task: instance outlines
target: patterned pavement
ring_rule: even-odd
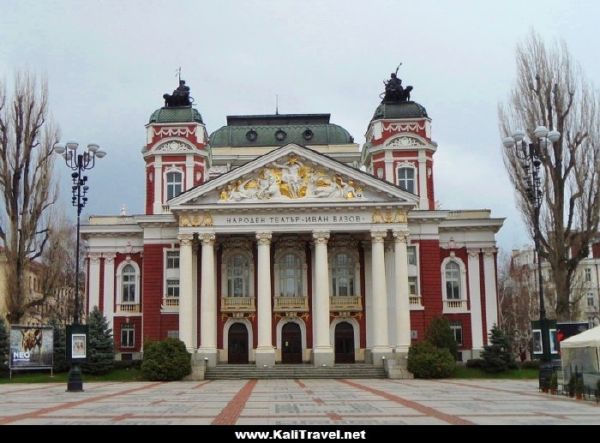
[[[446,380],[435,381],[415,380],[242,380],[161,383],[153,382],[105,383],[85,383],[83,393],[66,393],[66,384],[0,384],[0,424],[32,425],[37,424],[175,424],[205,425],[210,424],[233,425],[389,425],[412,424],[420,425],[441,424],[533,424],[537,425],[576,424],[600,424],[600,406],[594,401],[579,401],[565,397],[539,393],[536,380]]]

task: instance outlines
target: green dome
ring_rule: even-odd
[[[375,111],[372,120],[382,119],[419,118],[428,118],[426,109],[418,103],[411,101],[405,101],[407,102],[389,103],[381,103]]]
[[[189,106],[184,107],[173,107],[169,108],[163,107],[153,112],[148,123],[177,123],[194,122],[203,123],[201,115],[196,109]]]
[[[304,115],[245,116],[228,116],[228,125],[222,127],[210,135],[210,147],[279,146],[290,143],[306,145],[350,144],[354,142],[353,138],[346,129],[338,125],[329,123],[329,114],[308,114]]]

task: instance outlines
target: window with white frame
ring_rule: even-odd
[[[166,187],[167,201],[181,194],[182,190],[183,174],[177,171],[171,171],[166,174]]]
[[[401,167],[397,169],[398,186],[407,191],[414,194],[415,192],[415,169],[411,167]]]
[[[121,348],[131,348],[135,346],[135,327],[131,324],[124,324],[121,329]]]
[[[588,292],[587,295],[587,306],[590,307],[594,307],[595,305],[595,298],[593,292]]]
[[[122,281],[121,286],[122,289],[121,296],[122,303],[135,303],[136,299],[136,270],[131,264],[127,264],[129,265],[124,266],[121,273],[122,277]]]
[[[175,250],[170,250],[166,252],[166,269],[179,269],[179,251]]]
[[[419,294],[418,291],[418,278],[415,276],[409,276],[408,278],[409,290],[409,294],[412,296],[416,296]]]
[[[240,254],[235,254],[230,256],[227,262],[227,283],[228,297],[250,297],[249,284],[249,262],[247,256]]]
[[[407,246],[407,254],[408,264],[411,265],[417,265],[417,261],[416,246]]]
[[[279,261],[279,296],[286,297],[298,297],[303,295],[302,286],[303,282],[302,271],[302,262],[298,255],[292,253],[284,254]]]
[[[338,253],[333,257],[332,264],[332,296],[355,296],[355,263],[353,258],[347,253]]]
[[[460,266],[455,261],[451,261],[446,264],[445,269],[446,295],[446,300],[461,300],[461,285]]]
[[[173,298],[179,297],[179,280],[177,279],[167,279],[166,282],[166,296],[169,297],[175,297]]]
[[[585,282],[591,282],[592,280],[592,272],[591,268],[585,268],[585,273],[584,278]]]
[[[462,324],[459,322],[451,322],[450,325],[455,341],[456,341],[457,345],[462,346],[463,344],[463,335]]]

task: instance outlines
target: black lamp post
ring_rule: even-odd
[[[560,139],[560,133],[554,130],[550,131],[545,126],[538,126],[534,132],[535,140],[528,144],[525,138],[525,133],[517,130],[512,137],[503,138],[503,144],[506,148],[515,150],[516,158],[520,165],[522,173],[521,180],[526,192],[526,197],[533,207],[534,242],[537,259],[537,265],[539,296],[539,304],[540,316],[539,321],[541,332],[542,353],[539,376],[539,389],[549,388],[552,371],[549,328],[546,316],[543,284],[542,267],[540,253],[540,211],[543,196],[540,171],[542,151]]]
[[[83,343],[85,346],[85,328],[80,325],[79,283],[80,269],[79,257],[80,249],[80,215],[88,200],[87,193],[89,189],[87,183],[88,177],[83,175],[83,171],[92,169],[95,165],[96,158],[100,159],[107,155],[105,151],[100,150],[98,144],[88,144],[87,151],[77,154],[78,142],[67,142],[66,145],[56,144],[53,149],[64,158],[67,166],[72,170],[72,205],[77,208],[76,255],[76,266],[74,300],[75,307],[73,321],[67,336],[67,351],[71,361],[71,368],[69,374],[67,388],[67,392],[79,392],[83,390],[83,385],[79,363],[82,359],[81,355],[85,355],[85,347],[74,352],[78,344]],[[72,338],[75,333],[78,338]]]

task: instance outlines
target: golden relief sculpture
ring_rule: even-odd
[[[213,226],[213,221],[211,216],[209,213],[197,214],[192,214],[184,213],[179,216],[179,227],[206,227]]]
[[[407,212],[401,209],[397,209],[395,210],[374,210],[372,217],[372,223],[378,224],[385,223],[407,223]]]
[[[270,165],[259,170],[257,176],[244,180],[238,180],[229,184],[220,191],[219,197],[220,201],[262,200],[281,199],[328,198],[349,200],[363,197],[361,187],[352,179],[346,181],[340,174],[333,174],[329,171],[315,168],[305,165],[295,156],[291,156],[283,163],[274,162]]]

